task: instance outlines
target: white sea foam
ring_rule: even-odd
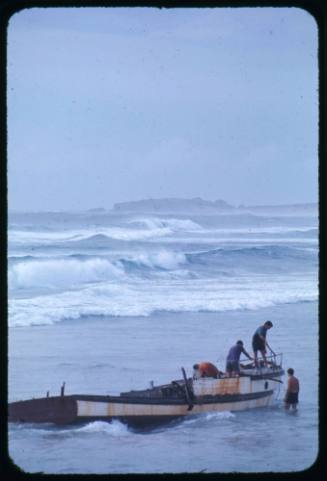
[[[117,420],[113,420],[112,422],[98,421],[91,422],[82,426],[72,427],[54,428],[52,424],[48,424],[48,429],[45,424],[41,427],[34,424],[19,424],[14,426],[14,430],[23,430],[25,434],[31,434],[49,438],[55,438],[59,439],[63,437],[72,436],[79,434],[84,434],[103,433],[103,434],[118,438],[132,434],[132,432],[128,430],[127,426]]]
[[[141,218],[136,218],[129,221],[130,224],[145,225],[148,229],[152,230],[165,228],[169,228],[172,232],[183,231],[191,232],[195,231],[196,232],[202,229],[200,225],[189,219],[166,218],[148,217],[139,217]]]
[[[23,245],[26,244],[41,244],[46,245],[65,242],[86,240],[96,236],[105,236],[111,239],[129,241],[143,240],[166,236],[178,231],[197,231],[202,228],[193,221],[186,219],[139,218],[128,221],[129,227],[114,226],[106,227],[103,226],[99,227],[94,226],[87,229],[75,229],[59,231],[54,231],[22,230],[15,228],[9,230],[8,235],[10,243]],[[133,228],[134,225],[139,228]]]
[[[143,253],[134,256],[130,259],[137,264],[142,265],[149,267],[157,267],[165,269],[175,269],[179,267],[179,265],[186,262],[185,254],[166,250],[160,250],[159,252],[151,253]]]
[[[133,241],[150,239],[154,237],[159,237],[169,235],[173,231],[168,227],[160,227],[147,230],[148,229],[138,229],[140,230],[132,229],[120,228],[116,227],[118,228],[114,228],[102,229],[99,233],[105,235],[110,238],[118,240]]]
[[[106,227],[95,226],[85,229],[75,229],[59,231],[45,231],[10,229],[8,233],[9,243],[14,246],[35,245],[41,246],[58,245],[83,241],[92,241],[97,238],[101,237],[118,241],[144,241],[157,239],[167,241],[171,240],[175,241],[173,234],[179,233],[178,242],[184,241],[179,236],[183,233],[196,236],[200,242],[206,241],[211,242],[213,236],[217,241],[222,237],[228,236],[231,238],[236,235],[240,235],[239,240],[242,241],[242,236],[247,235],[251,236],[249,239],[254,240],[252,236],[256,235],[281,235],[280,241],[283,241],[283,236],[288,234],[293,236],[288,239],[291,241],[298,238],[295,236],[299,233],[299,240],[303,238],[303,234],[309,234],[308,240],[313,239],[318,236],[318,230],[310,227],[269,226],[267,227],[221,227],[203,228],[198,224],[189,219],[178,219],[170,218],[166,219],[153,217],[155,218],[138,218],[128,221],[129,227],[114,226]],[[185,240],[189,241],[188,235]]]
[[[110,436],[119,437],[130,435],[131,433],[126,425],[122,423],[117,420],[113,420],[112,422],[99,421],[95,421],[78,428],[75,428],[73,431],[77,433],[102,433],[110,435]]]
[[[186,426],[184,425],[189,425],[198,424],[200,420],[201,423],[205,422],[203,421],[208,421],[212,422],[214,420],[223,420],[228,419],[235,418],[235,414],[229,411],[223,411],[221,412],[216,412],[202,413],[195,416],[193,416],[189,418],[185,418],[180,426],[181,430],[182,429]]]
[[[37,287],[45,287],[60,288],[77,286],[84,283],[97,282],[121,277],[124,273],[122,268],[121,268],[104,259],[97,258],[89,260],[83,261],[72,259],[55,259],[28,261],[17,263],[10,267],[8,274],[9,289],[17,289]]]
[[[235,418],[235,414],[229,411],[225,411],[223,412],[217,412],[207,413],[205,414],[205,418],[206,420],[219,419],[226,419]]]
[[[210,311],[214,312],[244,309],[256,309],[286,303],[317,300],[318,294],[318,288],[316,276],[274,276],[254,276],[235,279],[191,280],[187,279],[179,280],[168,280],[160,279],[148,281],[134,279],[133,283],[123,282],[101,283],[96,285],[84,287],[79,290],[35,297],[22,299],[11,299],[9,303],[9,326],[23,326],[51,324],[69,319],[78,319],[84,316],[148,316],[155,311],[165,311],[187,312]]]
[[[9,231],[8,239],[10,243],[19,245],[32,244],[45,245],[60,244],[70,242],[76,242],[91,239],[95,236],[103,236],[109,239],[128,241],[144,240],[168,235],[172,233],[172,230],[168,227],[155,227],[152,229],[131,229],[120,227],[105,227],[97,228],[95,227],[91,229],[85,229],[65,231],[46,232],[26,231]]]
[[[69,288],[83,284],[104,281],[109,281],[123,279],[129,275],[128,268],[128,264],[140,267],[157,268],[167,270],[173,270],[178,268],[182,264],[187,262],[184,254],[172,251],[164,250],[160,250],[156,252],[144,253],[129,255],[122,259],[117,259],[114,263],[102,257],[95,257],[87,259],[83,258],[74,258],[68,257],[64,258],[34,258],[30,256],[25,257],[20,260],[19,257],[10,265],[8,273],[9,290],[20,289],[28,289],[38,287],[54,288],[56,289]]]
[[[313,252],[296,250],[295,246],[302,242],[301,246],[315,246],[314,229],[310,227],[264,225],[252,227],[243,223],[227,227],[230,218],[203,218],[205,229],[191,219],[144,215],[132,216],[120,216],[106,220],[107,225],[89,225],[81,218],[74,218],[71,223],[65,222],[66,230],[55,230],[58,220],[53,224],[50,216],[47,220],[48,224],[42,232],[40,227],[33,229],[10,230],[9,234],[15,248],[9,263],[8,277],[10,290],[9,321],[10,326],[27,326],[35,324],[50,324],[69,319],[78,319],[84,316],[147,316],[158,310],[185,311],[219,311],[241,309],[255,309],[285,302],[294,302],[316,300],[318,296],[317,277],[317,259]],[[230,238],[235,239],[237,248],[229,243]],[[184,241],[191,244],[182,251]],[[146,246],[139,244],[138,240],[146,240]],[[292,244],[280,246],[287,239]],[[38,257],[40,252],[49,257]],[[33,243],[38,244],[32,252]],[[168,242],[179,243],[178,247]]]

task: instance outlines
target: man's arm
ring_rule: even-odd
[[[243,354],[247,356],[248,358],[248,359],[252,360],[253,359],[248,353],[245,349],[244,347],[242,351],[243,353]]]
[[[269,349],[273,355],[277,355],[275,353],[271,348],[267,341],[265,339],[265,346],[269,348]]]

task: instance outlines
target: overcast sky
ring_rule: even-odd
[[[58,210],[100,207],[110,208],[114,202],[163,197],[201,197],[208,200],[223,199],[232,204],[280,204],[318,201],[318,88],[317,27],[313,18],[303,10],[292,8],[256,8],[174,9],[132,8],[33,8],[16,13],[10,20],[8,32],[8,156],[9,208],[17,210]]]

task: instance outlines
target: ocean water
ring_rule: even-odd
[[[267,336],[274,351],[283,353],[283,366],[294,368],[301,384],[299,411],[295,414],[285,413],[282,403],[286,378],[272,407],[242,412],[209,413],[147,431],[135,431],[118,422],[111,423],[99,422],[70,426],[9,424],[9,452],[14,463],[26,472],[65,473],[140,473],[301,471],[315,462],[318,450],[318,218],[311,215],[270,215],[247,213],[213,215],[128,213],[104,212],[70,213],[11,213],[9,219],[8,272],[9,296],[9,401],[60,393],[61,383],[66,381],[66,394],[116,394],[122,391],[147,388],[150,381],[159,384],[181,378],[181,366],[190,376],[194,362],[209,360],[223,370],[228,349],[240,338],[250,351],[253,331],[268,318],[275,324]]]

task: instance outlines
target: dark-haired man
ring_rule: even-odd
[[[244,341],[238,340],[235,345],[231,347],[227,356],[226,361],[226,372],[228,376],[229,377],[237,375],[239,375],[240,371],[239,362],[241,353],[242,353],[249,358],[247,359],[253,359],[247,352],[244,347],[243,342]]]
[[[273,327],[272,322],[268,320],[262,325],[258,327],[253,336],[252,341],[252,346],[254,354],[254,358],[255,366],[258,367],[258,362],[257,358],[259,350],[264,360],[264,365],[268,365],[266,357],[266,347],[270,348],[266,340],[267,331]]]
[[[297,410],[298,399],[298,395],[300,387],[299,385],[299,381],[294,375],[294,369],[290,367],[287,371],[289,377],[288,380],[288,384],[287,389],[284,400],[285,405],[285,409],[289,410],[290,406],[293,410]]]

